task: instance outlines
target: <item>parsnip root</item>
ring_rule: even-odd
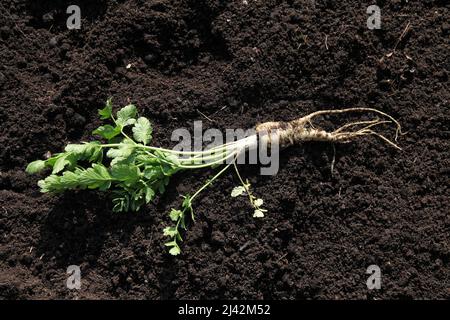
[[[398,149],[402,150],[397,144],[383,135],[373,130],[374,127],[387,123],[393,123],[396,127],[396,131],[394,141],[396,141],[401,131],[401,126],[398,121],[391,116],[381,111],[371,108],[349,108],[337,110],[323,110],[315,112],[301,118],[286,122],[282,121],[274,122],[268,122],[257,125],[256,130],[264,141],[270,145],[273,139],[277,140],[281,148],[300,143],[303,141],[325,141],[341,143],[349,142],[361,136],[373,135],[378,137],[387,143]],[[387,120],[376,119],[365,121],[358,121],[345,124],[333,131],[329,132],[322,129],[315,128],[313,124],[313,119],[319,116],[334,114],[350,113],[353,112],[369,112],[378,114]]]

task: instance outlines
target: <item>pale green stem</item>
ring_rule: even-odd
[[[249,198],[249,200],[252,206],[255,207],[252,195],[251,195],[250,191],[247,186],[247,185],[243,180],[238,169],[235,161],[234,160],[233,164],[237,175],[248,196]]]
[[[194,194],[190,199],[191,201],[201,192],[206,188],[221,175],[229,168],[232,163],[231,163],[227,165],[221,170],[212,178],[206,183],[198,190],[197,190]]]

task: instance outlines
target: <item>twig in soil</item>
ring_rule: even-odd
[[[222,107],[218,110],[217,110],[210,115],[211,116],[213,116],[227,108],[229,107],[226,105],[225,105]]]
[[[278,258],[276,262],[279,262],[283,259],[289,254],[287,253],[283,254],[280,258]]]
[[[244,250],[250,245],[252,241],[248,241],[245,243],[240,247],[239,247],[238,251],[240,251],[240,252]]]
[[[400,43],[410,30],[411,28],[411,24],[409,21],[406,26],[396,43],[394,47],[392,52],[387,54],[386,56],[389,57],[391,56],[395,53],[397,48]]]
[[[30,173],[36,173],[48,168],[52,168],[52,174],[38,182],[42,192],[58,193],[74,189],[97,189],[101,191],[112,190],[113,200],[113,212],[137,211],[144,205],[154,200],[157,193],[163,194],[172,176],[178,172],[191,170],[213,168],[224,165],[218,172],[191,195],[184,195],[180,209],[172,209],[168,214],[174,225],[163,230],[163,234],[172,239],[164,245],[170,248],[169,253],[176,256],[182,252],[178,244],[182,241],[181,230],[186,228],[186,217],[194,221],[193,201],[233,165],[240,184],[232,190],[231,197],[247,196],[254,211],[253,217],[262,218],[267,210],[263,208],[264,201],[252,194],[250,182],[244,180],[239,172],[236,160],[241,154],[260,145],[269,146],[278,142],[280,148],[286,147],[306,141],[319,141],[337,143],[346,143],[364,136],[375,136],[399,150],[401,148],[394,142],[402,131],[399,122],[384,112],[371,108],[353,108],[317,111],[292,121],[265,122],[256,126],[256,133],[245,138],[201,151],[180,151],[148,145],[152,139],[152,125],[146,117],[137,117],[137,108],[133,105],[127,105],[114,115],[111,99],[104,108],[98,111],[101,118],[112,122],[98,128],[92,132],[108,142],[95,141],[67,145],[64,152],[55,154],[45,160],[37,160],[28,165],[26,171]],[[315,126],[313,122],[319,117],[327,115],[336,115],[345,113],[374,113],[388,120],[373,119],[366,121],[356,121],[345,124],[335,130],[326,131]],[[396,133],[393,141],[376,131],[375,127],[392,122],[396,128]],[[104,163],[104,155],[111,159]]]
[[[333,156],[331,164],[331,176],[333,176],[334,170],[335,161],[336,155],[336,149],[334,143],[332,144],[333,150]]]
[[[215,123],[215,120],[212,119],[199,110],[197,109],[195,110],[202,116],[209,121],[213,123]]]

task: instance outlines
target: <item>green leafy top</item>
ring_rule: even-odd
[[[98,110],[101,119],[112,119],[113,125],[108,124],[95,129],[92,133],[110,141],[115,140],[113,144],[103,144],[99,141],[95,141],[78,144],[68,144],[63,153],[58,153],[46,160],[38,160],[30,163],[25,170],[29,173],[37,173],[47,168],[52,168],[52,174],[38,183],[42,192],[51,192],[56,193],[71,189],[97,189],[101,190],[114,189],[113,210],[118,211],[138,210],[143,204],[152,201],[158,192],[163,193],[171,175],[177,171],[176,165],[170,161],[170,156],[164,153],[143,149],[143,146],[151,141],[152,125],[146,117],[137,118],[137,108],[133,105],[128,105],[118,111],[114,118],[111,98],[103,109]],[[126,126],[132,126],[134,141],[123,131]],[[105,150],[110,161],[108,166],[103,163]],[[143,145],[138,145],[140,141]]]
[[[152,125],[147,118],[138,116],[136,107],[131,104],[121,108],[114,116],[112,100],[110,98],[103,109],[98,110],[101,119],[111,121],[110,124],[103,125],[94,130],[92,134],[107,141],[107,144],[100,141],[85,142],[78,144],[69,144],[65,147],[64,152],[58,153],[45,160],[32,161],[25,170],[29,173],[38,173],[47,168],[51,169],[51,174],[38,182],[42,192],[58,193],[71,189],[97,189],[102,191],[111,190],[113,197],[113,211],[117,212],[126,211],[137,211],[145,204],[150,202],[159,194],[164,193],[171,177],[176,173],[181,170],[215,167],[227,159],[237,156],[241,149],[233,149],[228,145],[205,151],[188,153],[188,158],[181,157],[182,153],[172,150],[149,146],[152,139]],[[183,196],[181,210],[171,209],[169,216],[175,225],[163,229],[163,234],[171,239],[165,245],[170,248],[169,253],[176,256],[181,253],[179,242],[183,241],[181,233],[186,228],[187,216],[194,222],[194,211],[192,207],[192,202],[201,192],[226,171],[230,164],[228,164],[192,195]],[[251,203],[255,209],[254,217],[259,217],[264,215],[265,210],[260,208],[263,202],[252,195],[249,190],[250,184],[242,182],[242,186],[235,188],[232,193],[233,198],[247,193]],[[204,163],[202,159],[208,159],[209,163]]]

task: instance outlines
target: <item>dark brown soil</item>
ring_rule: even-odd
[[[382,10],[382,30],[368,30],[366,7],[376,1],[274,1],[208,0],[120,0],[108,1],[2,0],[0,8],[0,297],[8,299],[107,299],[254,298],[259,299],[450,298],[450,220],[449,175],[450,171],[449,6],[444,0],[377,1]],[[194,120],[204,120],[204,128],[249,128],[262,121],[292,119],[319,109],[361,106],[378,108],[398,118],[408,133],[399,140],[403,152],[370,138],[336,147],[335,175],[329,173],[333,150],[330,144],[308,143],[283,151],[280,172],[275,176],[260,176],[257,166],[242,166],[242,171],[266,201],[269,212],[263,220],[253,220],[248,204],[228,197],[236,180],[231,171],[196,203],[197,222],[190,226],[179,258],[167,255],[161,230],[169,221],[166,211],[180,204],[179,194],[197,187],[211,172],[175,177],[165,197],[137,213],[113,214],[107,195],[94,192],[77,192],[55,197],[38,193],[37,178],[24,173],[27,162],[43,157],[47,151],[58,152],[68,143],[88,139],[92,129],[99,125],[97,110],[111,96],[118,106],[132,101],[155,125],[155,144],[169,146],[172,129],[192,126]],[[77,3],[82,8],[82,30],[66,30],[66,6]],[[66,268],[73,264],[82,266],[82,288],[78,292],[66,289]],[[373,263],[382,268],[382,290],[368,290],[366,268]],[[401,37],[409,22],[412,29]],[[215,121],[207,122],[202,113]]]

